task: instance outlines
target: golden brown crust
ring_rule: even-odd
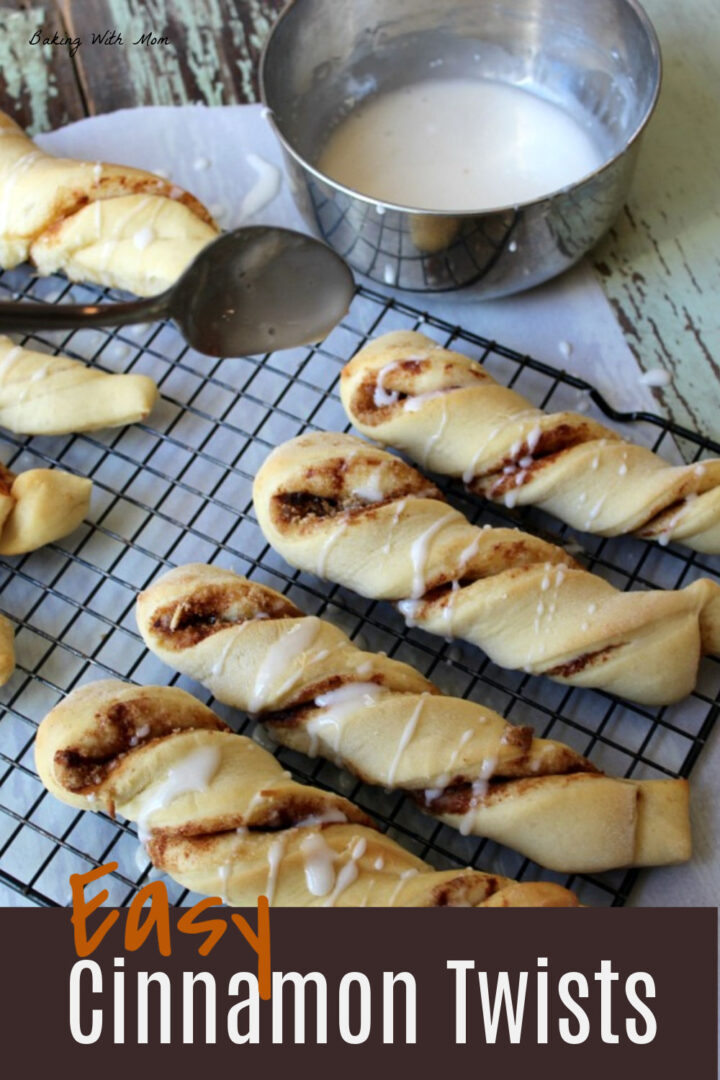
[[[137,622],[148,648],[175,669],[203,683],[219,701],[256,714],[276,741],[297,751],[329,758],[367,783],[405,791],[426,811],[465,831],[498,840],[558,871],[599,871],[619,866],[682,861],[690,856],[690,832],[685,781],[661,782],[650,805],[643,803],[644,783],[602,777],[584,757],[562,743],[536,738],[529,726],[514,727],[495,712],[469,701],[445,697],[412,668],[386,656],[361,651],[335,625],[302,614],[276,591],[215,566],[193,564],[169,571],[138,597]],[[197,611],[218,633],[189,636],[179,619],[174,628],[166,613]]]
[[[458,637],[478,645],[500,666],[545,675],[575,686],[600,688],[644,704],[665,704],[682,699],[693,689],[701,654],[720,652],[720,585],[704,578],[679,591],[620,592],[603,579],[584,570],[562,549],[516,529],[473,527],[462,514],[440,499],[416,470],[383,451],[349,435],[315,433],[301,436],[273,450],[257,474],[254,486],[254,510],[267,541],[293,565],[373,598],[394,600],[408,623],[448,638]],[[279,508],[291,496],[300,503],[308,492],[319,501],[313,513],[286,518]],[[340,508],[326,514],[321,507],[331,497]],[[341,510],[349,498],[354,500],[350,510]]]
[[[263,893],[277,906],[482,906],[515,885],[507,879],[473,870],[436,871],[371,826],[371,820],[350,802],[327,791],[294,783],[270,754],[245,737],[232,734],[212,712],[183,691],[172,687],[137,687],[110,679],[78,688],[46,716],[38,731],[35,750],[38,773],[49,791],[71,805],[120,814],[139,823],[151,861],[189,889],[222,897],[233,906],[249,906]],[[67,755],[80,747],[86,760],[102,761],[102,769],[82,791],[77,790],[76,777],[67,771]],[[545,905],[545,889],[529,883],[520,893],[512,892],[506,902],[515,906],[533,906],[535,895]],[[577,906],[576,896],[564,889],[555,896],[559,905]],[[168,731],[168,718],[176,724]]]
[[[578,529],[610,537],[632,532],[665,544],[673,540],[705,553],[720,553],[720,459],[674,468],[657,455],[622,438],[607,426],[575,412],[543,413],[513,389],[499,385],[477,361],[443,348],[421,333],[401,331],[383,335],[360,350],[341,374],[341,397],[355,428],[382,444],[402,450],[422,466],[463,480],[471,491],[509,506],[536,505]]]

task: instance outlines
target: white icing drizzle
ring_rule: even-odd
[[[434,433],[431,435],[426,444],[423,452],[422,463],[423,467],[427,466],[431,454],[434,448],[444,433],[448,420],[447,397],[444,395],[440,422]]]
[[[340,540],[348,528],[348,520],[341,520],[336,525],[332,525],[318,555],[316,572],[321,578],[326,576],[327,561],[330,553],[335,546]]]
[[[119,239],[134,218],[143,213],[150,201],[150,197],[146,197],[139,200],[136,206],[131,206],[127,213],[119,217],[112,231],[110,238],[104,241],[101,246],[103,255],[100,268],[103,271],[107,270],[119,243]],[[162,205],[160,200],[151,216],[151,221],[154,221]],[[96,225],[99,231],[100,216],[96,211]],[[94,205],[100,206],[99,199]],[[98,231],[98,240],[101,237]],[[145,228],[150,228],[149,223]],[[137,232],[142,233],[142,228]]]
[[[335,881],[335,873],[334,864],[338,857],[326,842],[321,833],[312,833],[303,839],[300,845],[300,850],[303,857],[305,878],[308,891],[314,896],[320,897],[328,895],[332,891]]]
[[[321,625],[319,620],[311,615],[303,618],[283,633],[268,649],[256,675],[248,710],[253,713],[260,711],[264,703],[268,691],[278,677],[285,673],[293,661],[311,646],[318,634]],[[282,689],[287,690],[299,677],[299,671],[289,677]]]
[[[282,174],[276,166],[253,152],[246,155],[246,160],[258,176],[256,181],[244,197],[241,206],[240,217],[241,221],[245,221],[252,217],[274,200],[280,190],[282,179]]]
[[[376,502],[381,501],[384,497],[381,481],[381,471],[378,469],[372,473],[365,482],[353,488],[351,493],[355,497],[368,502]]]
[[[287,834],[281,831],[270,846],[267,857],[268,865],[268,872],[265,893],[269,905],[272,905],[276,891],[279,869],[283,858],[287,840]]]
[[[348,819],[346,815],[336,807],[330,807],[319,814],[310,815],[296,822],[297,826],[313,826],[327,824],[342,824],[347,823]]]
[[[386,390],[384,383],[385,379],[395,370],[399,367],[399,362],[392,362],[380,369],[378,373],[373,395],[373,402],[376,408],[379,408],[395,404],[399,399],[399,392]]]
[[[32,375],[30,381],[33,382],[43,381],[48,375],[53,366],[53,360],[49,360],[48,362],[40,366]]]
[[[22,361],[24,351],[21,346],[17,345],[10,349],[0,361],[0,377],[6,379],[13,367]]]
[[[361,837],[355,842],[349,859],[340,869],[336,876],[334,887],[330,895],[323,905],[325,907],[332,907],[341,894],[355,882],[359,875],[357,864],[366,851],[367,845],[365,838]]]
[[[423,692],[407,721],[400,736],[394,757],[390,766],[387,779],[388,787],[393,785],[400,762],[415,733],[418,722],[428,696],[428,692]]]
[[[438,519],[413,541],[410,551],[410,556],[413,569],[413,577],[411,595],[411,599],[420,599],[426,590],[425,570],[429,552],[428,550],[431,539],[450,523],[455,521],[456,513],[452,511]]]
[[[425,797],[427,801],[432,801],[441,795],[449,783],[452,777],[452,771],[459,755],[462,750],[472,738],[475,733],[471,728],[463,732],[449,759],[446,772],[435,778],[436,787],[425,789]],[[477,716],[477,725],[486,723],[488,719],[484,716]]]
[[[136,249],[142,251],[150,245],[156,237],[154,230],[149,226],[144,226],[133,234],[132,240]]]
[[[265,787],[271,788],[277,781],[277,777],[273,776],[258,786],[256,791],[250,800],[246,809],[245,814],[246,819],[249,820],[256,806],[260,804],[266,797]]]
[[[449,391],[445,389],[437,389],[439,390],[430,391],[412,396],[408,396],[403,403],[403,411],[411,413],[418,411],[423,407],[426,402],[441,397],[446,397]]]
[[[588,516],[584,526],[585,529],[589,529],[600,513],[607,498],[608,493],[606,492],[593,506],[588,513]]]
[[[420,600],[406,599],[398,602],[397,609],[403,617],[408,627],[411,628],[417,625],[416,618],[421,607]]]
[[[365,683],[349,682],[336,689],[320,695],[314,701],[315,706],[323,711],[310,718],[305,727],[306,731],[310,738],[310,744],[307,752],[310,757],[317,757],[319,738],[325,736],[334,753],[339,754],[343,728],[348,718],[362,708],[371,706],[382,696],[388,694],[386,689],[374,683]]]
[[[451,581],[451,590],[443,609],[443,621],[448,632],[451,630],[455,608],[460,592],[460,585],[458,580]],[[449,632],[445,640],[449,642],[453,639]]]
[[[132,746],[136,746],[139,742],[150,734],[150,724],[146,724],[138,727],[130,738],[128,743]]]
[[[220,883],[220,888],[219,890],[221,898],[225,904],[228,904],[227,893],[227,885],[229,880],[231,869],[230,864],[223,864],[218,867],[218,875]]]
[[[532,458],[539,443],[542,433],[542,432],[539,422],[531,430],[525,438],[525,442],[527,447],[528,453]]]
[[[687,507],[697,500],[699,496],[697,492],[693,492],[686,496],[677,510],[672,516],[662,531],[657,537],[657,541],[662,547],[667,546],[672,538],[673,532],[680,522]]]
[[[492,441],[501,432],[501,426],[498,426],[491,430],[487,437],[480,445],[472,457],[462,476],[463,484],[470,484],[474,477],[478,463],[487,447]]]
[[[395,508],[388,532],[386,541],[381,550],[381,554],[388,555],[391,549],[393,537],[400,519],[406,507],[407,499],[402,499],[397,504]]]
[[[472,781],[472,793],[469,808],[462,817],[459,827],[461,835],[469,835],[473,823],[472,814],[476,807],[487,795],[490,780],[497,766],[497,757],[490,757],[483,759],[478,777]]]
[[[150,838],[149,820],[157,811],[165,808],[180,796],[188,793],[206,791],[220,764],[221,756],[219,747],[211,745],[197,748],[189,752],[184,758],[168,769],[166,778],[145,791],[141,797],[140,809],[136,816],[139,839],[143,842]]]
[[[393,906],[394,902],[401,891],[404,884],[408,879],[418,874],[420,872],[415,868],[409,868],[400,874],[398,880],[397,885],[388,899],[387,906],[389,907]]]

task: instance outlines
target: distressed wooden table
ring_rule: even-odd
[[[663,48],[665,75],[660,103],[648,131],[632,193],[620,219],[593,256],[594,265],[630,345],[644,368],[663,367],[673,376],[670,386],[657,391],[661,405],[679,422],[720,438],[720,308],[717,297],[720,280],[720,203],[716,195],[720,181],[720,70],[717,0],[646,0],[646,7],[657,28]],[[136,105],[187,103],[224,104],[256,100],[255,70],[259,51],[282,0],[61,0],[41,6],[22,2],[0,8],[0,106],[35,133],[88,115]],[[42,38],[82,39],[82,46],[28,44],[40,27]]]

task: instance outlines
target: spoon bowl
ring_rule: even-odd
[[[267,226],[248,226],[224,234],[203,249],[169,290],[153,297],[126,302],[91,305],[80,304],[56,305],[22,302],[0,303],[0,331],[24,332],[122,325],[172,318],[188,344],[197,351],[212,356],[242,356],[311,343],[323,339],[348,310],[355,289],[352,273],[342,258],[321,241],[293,230]]]

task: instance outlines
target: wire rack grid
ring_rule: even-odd
[[[167,323],[115,331],[40,334],[27,340],[30,347],[66,353],[109,371],[147,372],[158,382],[162,395],[148,423],[106,432],[53,438],[24,438],[2,433],[2,460],[13,469],[55,465],[93,478],[93,495],[89,519],[67,539],[0,567],[0,608],[17,626],[17,671],[2,692],[5,707],[0,722],[0,904],[65,905],[70,901],[68,875],[114,860],[119,869],[101,884],[109,889],[109,903],[124,905],[154,872],[130,824],[66,807],[44,791],[34,769],[33,740],[39,721],[73,686],[112,676],[140,683],[176,683],[212,704],[205,688],[173,673],[145,650],[134,621],[135,595],[169,567],[193,560],[217,563],[284,591],[304,610],[336,622],[362,645],[412,663],[447,692],[485,703],[517,723],[532,724],[538,734],[568,742],[613,775],[643,777],[688,776],[718,715],[720,661],[703,660],[697,691],[678,706],[663,708],[632,706],[600,692],[582,691],[496,667],[476,648],[407,629],[391,605],[373,602],[290,569],[266,544],[252,513],[251,487],[258,467],[273,446],[306,430],[349,430],[336,390],[341,367],[369,338],[393,329],[417,329],[482,361],[491,373],[545,408],[593,410],[667,456],[695,460],[720,453],[720,447],[656,416],[615,413],[587,383],[365,288],[359,288],[349,314],[321,345],[238,359],[210,360],[189,350]],[[637,876],[633,870],[569,878],[544,871],[512,851],[442,826],[401,795],[366,786],[327,762],[273,748],[295,777],[338,791],[363,807],[403,845],[439,868],[470,864],[521,879],[542,878],[567,882],[588,905],[622,905]],[[585,564],[621,588],[680,587],[701,576],[718,574],[719,561],[630,539],[608,540],[579,535],[534,511],[517,512],[481,503],[457,485],[439,481],[451,501],[477,523],[518,524],[583,552]],[[0,275],[0,296],[92,302],[107,294],[57,278],[37,279],[21,269]],[[215,709],[237,730],[266,739],[248,717],[216,704]],[[168,879],[168,895],[179,904],[196,898]]]

